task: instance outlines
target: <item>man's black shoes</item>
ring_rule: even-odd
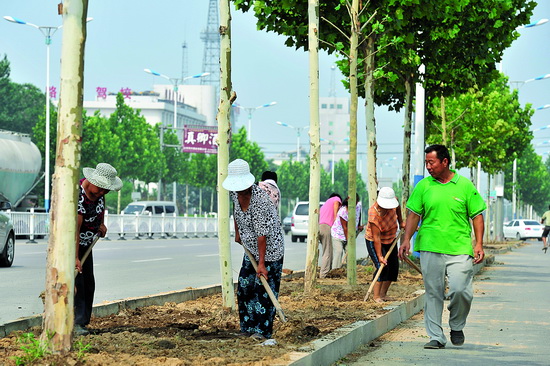
[[[458,331],[453,331],[452,329],[450,333],[451,342],[453,345],[458,346],[462,346],[464,343],[465,339],[464,334],[462,330]]]
[[[436,340],[431,340],[431,341],[427,343],[424,345],[424,349],[440,349],[445,348],[445,345],[441,343]]]

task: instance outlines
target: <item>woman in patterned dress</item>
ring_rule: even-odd
[[[237,293],[241,332],[258,339],[271,338],[273,330],[273,322],[276,310],[260,280],[261,275],[265,278],[276,297],[278,296],[283,264],[284,246],[284,240],[277,211],[269,196],[260,188],[254,184],[255,178],[250,172],[248,163],[240,158],[228,164],[228,176],[222,184],[225,189],[231,192],[230,197],[234,204],[235,241],[239,243],[253,255],[258,265],[256,271],[245,252],[239,276]]]

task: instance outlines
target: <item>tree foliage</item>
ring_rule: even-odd
[[[99,111],[96,111],[92,117],[84,117],[83,130],[82,136],[81,161],[81,167],[94,167],[99,163],[106,162],[120,170],[121,160],[122,141],[119,136],[111,132],[108,119],[100,115]]]
[[[177,182],[183,184],[190,183],[191,179],[190,160],[191,154],[182,152],[181,148],[165,147],[163,153],[166,165],[166,169],[162,179],[165,183],[172,182]],[[166,130],[164,133],[164,141],[165,145],[175,145],[182,146],[176,134],[173,130]]]
[[[201,188],[208,188],[215,189],[217,182],[217,155],[213,154],[192,154],[189,164],[189,174],[188,178],[191,185]]]
[[[158,135],[154,128],[150,125],[140,113],[124,103],[124,98],[122,94],[118,92],[116,103],[116,109],[109,117],[110,132],[120,137],[123,148],[121,151],[120,160],[122,163],[119,170],[120,175],[128,179],[138,179],[148,183],[156,181],[166,173],[166,164],[160,148],[160,143]]]
[[[530,118],[533,112],[529,104],[523,109],[519,103],[517,89],[511,92],[507,84],[508,79],[502,75],[480,90],[473,89],[467,93],[444,99],[444,113],[441,108],[441,98],[434,98],[430,106],[431,112],[434,117],[431,123],[427,125],[427,139],[428,144],[437,143],[442,143],[447,145],[456,152],[456,168],[468,167],[472,168],[480,161],[485,172],[492,174],[503,171],[506,164],[522,153],[532,138],[532,134],[529,129],[531,123]],[[447,122],[442,126],[442,112]]]
[[[19,84],[15,83],[10,80],[10,62],[4,54],[4,58],[0,60],[0,129],[30,134],[32,133],[32,128],[37,122],[40,115],[44,114],[45,106],[45,95],[35,86],[31,84]]]
[[[265,157],[259,146],[256,142],[252,142],[247,139],[247,132],[245,128],[241,127],[238,132],[232,135],[230,149],[230,156],[229,160],[232,161],[239,158],[248,162],[252,174],[259,180],[263,172],[268,169],[268,164],[265,159]]]
[[[541,216],[546,210],[550,201],[550,183],[549,160],[544,164],[540,155],[536,154],[532,145],[527,145],[523,151],[519,155],[517,161],[516,186],[516,190],[520,200],[524,203],[531,205]],[[512,175],[513,163],[510,161],[507,165],[505,171],[505,198],[511,201],[512,197],[513,176]]]
[[[483,86],[494,78],[495,63],[501,59],[503,52],[519,35],[515,28],[527,23],[537,2],[530,0],[485,0],[481,1],[463,0],[428,0],[420,2],[416,0],[383,0],[364,2],[360,20],[363,25],[370,19],[370,25],[363,29],[364,36],[374,37],[376,45],[376,76],[378,87],[375,92],[375,100],[378,105],[386,105],[398,110],[403,106],[405,94],[404,79],[412,76],[414,83],[418,78],[416,70],[421,63],[426,64],[426,86],[430,94],[463,92],[477,84]],[[307,2],[296,0],[233,0],[236,8],[244,12],[252,10],[257,20],[258,29],[283,35],[287,46],[307,50]],[[320,47],[328,52],[348,53],[349,42],[346,35],[350,20],[347,10],[341,5],[346,0],[328,0],[321,3]],[[347,56],[338,64],[345,76],[349,74]],[[359,58],[359,69],[364,68],[365,53]],[[365,93],[363,81],[359,83],[359,92],[363,97]],[[365,73],[358,73],[358,79],[363,80]],[[396,82],[399,77],[402,83]]]

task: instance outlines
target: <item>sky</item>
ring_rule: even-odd
[[[107,87],[110,92],[128,88],[137,91],[151,90],[154,84],[161,84],[164,80],[142,72],[146,67],[172,77],[180,77],[182,72],[182,43],[187,42],[188,76],[202,72],[204,46],[199,34],[207,25],[208,0],[158,0],[154,2],[142,0],[89,0],[88,16],[94,18],[89,24],[85,53],[85,100],[94,100],[97,86]],[[295,150],[296,135],[294,130],[277,125],[277,120],[300,128],[309,124],[309,78],[307,53],[286,47],[284,37],[256,29],[253,13],[244,14],[232,9],[232,80],[238,103],[245,107],[254,107],[275,101],[276,105],[258,110],[252,115],[252,139],[262,147],[268,158],[281,152]],[[46,49],[43,36],[38,30],[28,26],[11,23],[0,18],[0,55],[6,54],[11,64],[11,80],[18,83],[31,83],[43,89],[46,83]],[[504,53],[503,70],[513,81],[521,81],[549,73],[550,48],[545,46],[550,35],[550,23],[538,27],[521,30],[521,37]],[[403,136],[403,115],[378,107],[376,112],[379,174],[384,177],[396,179],[401,165]],[[0,16],[9,15],[37,25],[56,26],[62,23],[61,16],[57,15],[57,3],[61,0],[1,0]],[[521,103],[532,103],[534,107],[550,104],[550,79],[524,84],[520,89]],[[331,88],[331,67],[336,60],[335,56],[320,52],[320,96],[328,96]],[[51,85],[59,87],[59,73],[62,29],[53,36],[51,47]],[[360,101],[358,136],[359,161],[358,166],[364,175],[366,169],[366,139],[363,101]],[[550,124],[550,109],[535,112],[533,119],[533,129]],[[531,20],[550,17],[550,2],[540,1]],[[347,92],[339,81],[344,78],[336,68],[335,87],[337,97],[347,96]],[[550,140],[550,130],[535,132],[535,144]],[[242,112],[235,126],[247,125],[247,116]],[[536,148],[540,154],[550,151],[550,143]],[[302,134],[301,144],[308,144],[307,135]],[[329,150],[322,145],[323,153]]]

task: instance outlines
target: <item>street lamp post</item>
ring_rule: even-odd
[[[517,218],[517,191],[516,187],[517,181],[517,159],[514,159],[513,164],[513,170],[512,177],[513,181],[512,188],[512,218],[515,219]],[[516,83],[518,86],[518,88],[523,85],[534,81],[538,81],[550,78],[550,74],[546,74],[523,81],[511,81],[511,83]],[[531,24],[530,27],[545,24],[549,19],[542,19],[539,21]],[[550,104],[547,104],[536,108],[536,111],[542,110],[550,108]],[[550,124],[539,129],[533,130],[533,132],[546,129],[550,127]]]
[[[275,122],[279,125],[290,128],[296,130],[297,138],[297,162],[301,161],[300,160],[300,139],[301,131],[304,131],[309,128],[309,126],[301,127],[296,127],[279,121]]]
[[[513,173],[512,196],[512,218],[515,219],[517,215],[516,210],[517,212],[516,193],[516,179],[517,159],[514,159],[513,166]],[[542,19],[526,25],[517,27],[516,30],[520,30],[521,29],[534,27],[542,25],[548,22],[548,19]],[[546,74],[538,77],[532,78],[524,81],[519,85],[529,83],[533,81],[543,80],[549,78],[550,78],[550,74]],[[502,229],[498,232],[501,233]],[[544,109],[543,107],[539,109]],[[502,63],[501,66],[502,69]]]
[[[40,26],[9,16],[4,16],[4,19],[10,22],[18,24],[27,25],[37,29],[44,35],[46,47],[46,88],[45,92],[46,96],[46,116],[45,139],[45,183],[44,206],[47,211],[49,210],[50,202],[50,163],[50,91],[49,93],[50,85],[50,50],[51,38],[63,25],[55,26]],[[93,18],[87,18],[87,22],[93,20]]]
[[[194,78],[200,78],[209,75],[209,73],[202,73],[186,77],[180,78],[172,78],[170,77],[150,69],[144,69],[144,72],[167,79],[172,83],[173,87],[173,112],[174,110],[173,118],[174,116],[173,128],[176,129],[177,127],[177,107],[178,85],[183,84],[186,80]],[[164,146],[164,127],[161,122],[160,131],[160,147],[162,152]],[[159,174],[159,179],[157,193],[157,199],[161,201],[162,180]],[[176,186],[174,183],[173,201],[176,202]]]
[[[252,116],[253,112],[259,109],[269,107],[274,105],[278,103],[274,101],[273,102],[264,104],[256,107],[245,107],[235,104],[231,105],[233,106],[231,107],[238,108],[247,112],[248,116],[248,132],[247,134],[249,142],[251,139],[251,124]]]
[[[335,153],[334,155],[336,141],[332,140],[329,140],[322,138],[319,140],[322,142],[328,142],[331,147],[332,147],[331,152],[331,161],[332,159],[331,168],[331,181],[332,185],[334,185],[335,177],[334,178],[335,164]],[[337,141],[338,142],[349,142],[349,137],[348,139],[347,137]]]

